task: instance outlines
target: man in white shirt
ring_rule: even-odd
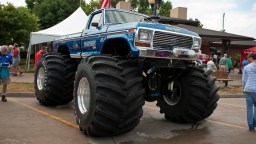
[[[207,62],[207,70],[212,70],[213,72],[217,70],[217,68],[213,61],[213,58],[209,58],[211,59]]]

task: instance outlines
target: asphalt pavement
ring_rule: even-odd
[[[139,125],[132,130],[126,133],[117,136],[100,138],[96,137],[89,137],[85,135],[80,131],[75,119],[73,107],[73,103],[55,107],[48,107],[40,105],[35,98],[13,97],[9,98],[7,103],[0,102],[0,144],[157,144],[210,144],[251,144],[255,143],[255,133],[249,132],[246,119],[246,113],[245,100],[241,98],[223,98],[219,100],[217,108],[211,116],[197,123],[191,124],[180,124],[167,121],[159,111],[159,107],[156,106],[156,102],[146,103],[143,107],[143,116],[141,117]]]
[[[178,124],[167,121],[156,106],[156,102],[148,103],[147,101],[143,108],[144,112],[139,125],[129,132],[118,136],[113,137],[95,138],[86,136],[80,131],[75,119],[73,111],[73,102],[66,105],[54,107],[47,107],[40,105],[34,97],[34,93],[26,92],[22,94],[13,92],[8,99],[7,103],[0,102],[0,144],[14,144],[18,143],[35,144],[33,143],[42,144],[46,143],[57,144],[78,144],[82,143],[89,144],[133,144],[137,143],[144,144],[150,144],[159,143],[164,144],[175,143],[180,144],[189,143],[193,144],[200,143],[236,144],[249,143],[253,143],[255,140],[255,134],[248,131],[246,119],[245,99],[236,98],[230,98],[235,95],[226,96],[228,98],[223,98],[218,101],[218,106],[214,113],[208,118],[196,124]],[[21,83],[19,82],[34,83],[34,73],[25,73],[20,76],[11,76],[12,82]],[[229,83],[229,87],[237,86],[241,85],[241,76],[236,70],[231,72],[230,77],[233,81]],[[217,86],[224,87],[224,83],[220,82],[216,82]]]

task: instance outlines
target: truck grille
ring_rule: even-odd
[[[154,48],[163,49],[171,50],[175,47],[182,47],[190,49],[192,47],[193,41],[192,37],[170,33],[158,31],[155,31],[155,33],[153,39],[153,46]]]

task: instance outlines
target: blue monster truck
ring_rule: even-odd
[[[206,71],[206,69],[195,64],[196,51],[200,50],[201,44],[201,39],[196,33],[174,26],[156,23],[156,18],[129,11],[114,9],[102,9],[92,13],[89,17],[87,27],[79,34],[74,34],[62,37],[54,41],[53,47],[51,51],[41,57],[35,71],[35,93],[39,102],[44,105],[61,105],[69,103],[74,99],[75,115],[81,131],[90,136],[114,136],[131,130],[138,124],[143,113],[142,107],[146,101],[157,101],[157,106],[160,107],[160,113],[163,113],[168,120],[181,123],[196,122],[204,119],[211,115],[217,106],[219,95],[217,94],[218,88],[215,83],[215,78],[211,75],[211,71]]]

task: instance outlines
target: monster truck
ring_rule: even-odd
[[[218,88],[215,83],[215,79],[211,74],[211,72],[195,64],[196,51],[200,50],[201,44],[201,39],[196,33],[177,27],[169,25],[157,23],[156,18],[130,11],[126,11],[117,9],[102,9],[94,12],[89,16],[87,25],[81,33],[60,37],[54,41],[52,50],[42,56],[37,65],[35,72],[35,94],[40,104],[53,106],[66,104],[70,102],[74,99],[74,108],[76,119],[81,131],[90,136],[112,136],[121,134],[129,131],[139,124],[143,112],[142,108],[146,101],[150,102],[157,101],[156,104],[160,109],[160,113],[164,114],[165,118],[171,121],[181,123],[193,123],[204,119],[211,115],[217,106],[219,95],[217,94]]]

